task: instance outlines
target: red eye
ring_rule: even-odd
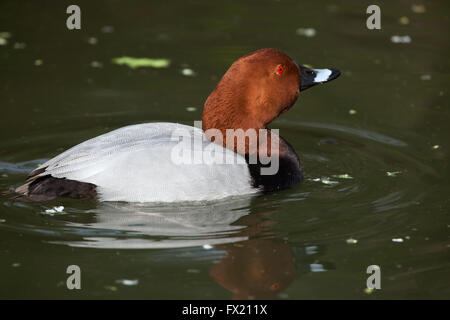
[[[282,65],[278,65],[276,71],[278,75],[281,75],[284,71],[284,69]]]

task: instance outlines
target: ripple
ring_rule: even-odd
[[[48,159],[34,159],[36,160],[32,160],[23,162],[13,163],[0,161],[0,172],[10,173],[15,174],[27,174],[31,172],[33,170],[40,164],[44,163]]]
[[[265,218],[274,215],[271,219],[278,220],[284,212],[301,212],[301,219],[293,221],[290,216],[288,230],[301,230],[312,225],[321,225],[317,232],[306,232],[304,240],[321,238],[321,242],[346,239],[349,233],[342,230],[319,236],[322,228],[332,221],[345,223],[349,216],[362,215],[379,215],[418,205],[427,192],[418,192],[413,186],[422,183],[423,175],[433,172],[431,168],[397,148],[409,146],[406,142],[380,133],[346,127],[327,123],[282,121],[286,126],[301,129],[302,133],[301,139],[295,139],[293,144],[304,164],[306,173],[304,182],[292,189],[277,193],[255,197],[245,197],[205,203],[180,203],[173,205],[110,203],[91,203],[59,198],[53,205],[65,205],[66,215],[45,216],[46,225],[42,224],[42,212],[52,204],[23,204],[6,200],[2,205],[34,214],[33,218],[16,215],[0,216],[4,221],[0,228],[44,236],[47,243],[77,247],[111,249],[151,249],[197,247],[205,247],[245,241],[252,237],[264,237],[268,235],[267,227],[274,224],[269,222],[264,228],[257,227]],[[18,163],[0,162],[0,171],[12,175],[7,178],[14,182],[46,159],[37,159]],[[366,237],[390,228],[389,222],[382,219],[376,222],[377,227],[373,229],[374,219],[368,219],[358,226],[359,230],[350,234]],[[389,171],[402,171],[401,175],[390,177],[385,174]],[[325,139],[334,143],[322,143]],[[256,219],[255,214],[262,216]]]
[[[296,122],[287,120],[277,121],[284,124],[306,127],[322,129],[330,130],[338,132],[342,132],[348,134],[356,136],[375,141],[386,144],[395,146],[404,147],[409,146],[406,142],[396,139],[380,133],[367,130],[363,130],[355,128],[352,128],[335,124],[328,123],[306,122]]]

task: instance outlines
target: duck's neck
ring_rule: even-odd
[[[241,129],[246,130],[252,128],[257,130],[265,128],[267,123],[264,123],[257,115],[253,115],[251,110],[247,105],[247,100],[245,96],[240,95],[236,92],[231,92],[223,88],[217,87],[211,94],[205,102],[202,117],[202,122],[203,130],[214,129],[222,130],[231,129]]]
[[[266,150],[259,150],[261,146],[258,147],[257,143],[247,138],[245,140],[245,146],[240,146],[238,142],[239,138],[235,138],[235,143],[231,144],[229,140],[232,134],[239,134],[241,129],[247,136],[255,135],[258,142],[261,135],[266,135],[270,146],[270,139],[271,131],[266,127],[277,115],[255,113],[255,110],[266,110],[270,108],[264,108],[263,101],[260,108],[254,108],[255,101],[253,101],[253,107],[250,108],[248,102],[248,96],[239,93],[228,89],[219,83],[218,87],[213,91],[206,101],[204,107],[202,117],[202,127],[208,138],[215,142],[231,149],[236,152],[243,154],[251,154],[255,152],[259,153]],[[222,139],[217,139],[214,132],[220,131]],[[268,130],[266,133],[260,129]],[[246,88],[239,88],[243,90]]]

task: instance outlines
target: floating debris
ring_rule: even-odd
[[[189,112],[193,112],[197,110],[197,108],[193,107],[186,107],[186,110]]]
[[[409,35],[403,36],[395,35],[391,37],[391,42],[396,43],[410,43],[412,40],[410,36]]]
[[[320,182],[327,185],[332,185],[339,184],[339,182],[337,181],[333,181],[329,179],[331,178],[327,177],[323,177],[319,178],[313,178],[308,180],[315,182]]]
[[[353,177],[348,174],[340,174],[338,175],[333,175],[333,177],[341,179],[353,179]]]
[[[350,115],[354,115],[358,113],[357,112],[355,109],[350,109],[349,112]]]
[[[202,246],[205,250],[209,250],[213,248],[213,246],[209,244],[206,244]]]
[[[127,286],[134,286],[138,284],[139,282],[139,280],[137,279],[129,280],[131,279],[119,279],[121,280],[117,280],[114,282]]]
[[[318,247],[316,246],[306,246],[305,249],[307,255],[312,255],[317,253],[318,249]]]
[[[187,273],[198,274],[200,273],[200,270],[198,269],[187,269],[186,271]]]
[[[364,291],[364,293],[369,294],[371,294],[374,290],[375,289],[365,288]]]
[[[322,264],[316,263],[312,263],[314,264],[310,264],[310,268],[311,272],[325,272],[326,270]]]
[[[116,290],[117,292],[117,287],[113,286],[105,286],[104,288],[107,290],[115,292]]]
[[[313,28],[299,28],[296,30],[296,34],[301,36],[310,37],[314,37],[317,33],[315,29]]]
[[[21,263],[16,262],[12,264],[12,267],[20,267],[21,265]]]
[[[425,5],[421,4],[413,4],[411,8],[411,9],[414,13],[421,14],[425,13],[426,12],[426,8]]]
[[[92,45],[96,45],[98,43],[98,39],[95,37],[89,37],[87,40],[88,43]]]
[[[26,47],[26,43],[19,42],[16,42],[15,44],[14,42],[13,49],[24,49]]]
[[[7,39],[11,37],[11,33],[9,32],[0,32],[0,38],[2,38]]]
[[[436,150],[440,148],[440,145],[436,145],[432,146],[432,149]]]
[[[0,219],[0,223],[3,223],[7,221],[4,219]]]
[[[288,299],[289,297],[290,296],[286,293],[279,293],[278,296],[279,298],[284,299]]]
[[[405,241],[401,238],[393,238],[392,241],[394,242],[401,243]]]
[[[397,175],[401,173],[401,171],[397,171],[391,172],[387,171],[386,174],[388,177],[396,177]]]
[[[350,238],[346,240],[346,243],[349,244],[354,244],[358,243],[358,240],[356,239]]]
[[[64,206],[56,206],[51,209],[49,209],[45,210],[46,215],[47,214],[51,214],[60,213],[64,212]]]
[[[114,27],[109,25],[106,25],[102,27],[101,30],[102,33],[113,33],[114,31]]]
[[[431,75],[427,74],[423,74],[425,75],[421,75],[420,78],[422,80],[426,81],[431,80]]]
[[[9,39],[11,37],[11,33],[7,32],[0,32],[0,45],[7,45],[8,41],[7,39]]]
[[[170,60],[166,59],[162,59],[140,58],[136,58],[125,56],[124,57],[120,57],[112,59],[112,63],[120,65],[125,65],[131,68],[131,69],[135,69],[141,67],[164,68],[168,67],[170,64]]]
[[[399,24],[404,25],[408,25],[410,22],[409,18],[407,16],[403,16],[398,19]]]
[[[103,67],[103,63],[102,63],[98,61],[92,61],[90,64],[91,67],[96,68],[101,68]]]
[[[196,75],[194,71],[192,69],[188,68],[184,68],[181,70],[181,74],[185,76],[194,76]]]
[[[330,180],[328,177],[322,177],[321,180],[322,183],[328,185],[334,185],[339,183],[340,182]]]
[[[39,59],[37,59],[34,61],[34,65],[37,66],[41,66],[43,64],[43,60]]]

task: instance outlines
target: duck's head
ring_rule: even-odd
[[[252,128],[257,129],[264,128],[272,121],[282,113],[288,110],[297,100],[299,93],[317,84],[331,81],[340,75],[339,71],[334,69],[310,69],[299,65],[286,54],[276,49],[266,48],[251,53],[240,58],[233,63],[205,102],[202,118],[204,130],[214,128],[222,130],[231,129],[247,129]]]

